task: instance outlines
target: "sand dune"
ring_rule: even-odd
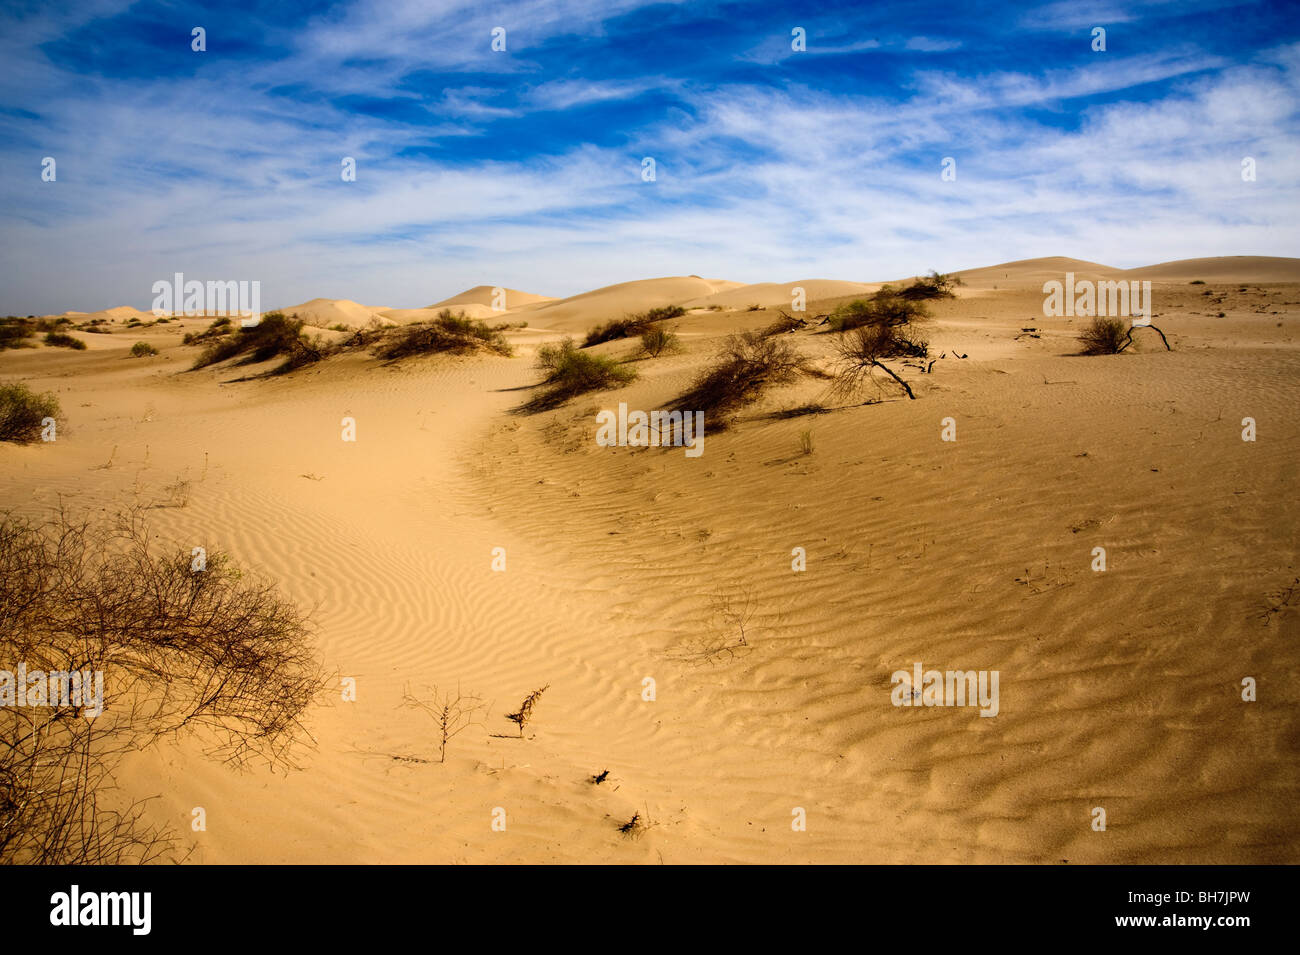
[[[500,318],[506,313],[493,310],[490,306],[470,303],[454,306],[436,306],[414,309],[385,309],[376,312],[376,316],[383,323],[408,324],[414,322],[423,322],[433,320],[445,308],[450,308],[455,313],[463,314],[470,318],[481,319]]]
[[[295,315],[309,325],[327,328],[337,324],[346,325],[350,327],[360,327],[367,324],[384,309],[366,306],[351,300],[341,299],[316,298],[299,305],[277,309],[287,315]]]
[[[492,309],[494,304],[494,286],[480,285],[429,306],[432,310],[446,307],[463,308],[467,306],[477,305]],[[505,311],[513,310],[524,306],[553,301],[553,297],[524,292],[504,287]]]
[[[716,306],[734,309],[759,305],[765,308],[770,307],[790,306],[794,287],[803,288],[806,299],[810,301],[871,293],[880,287],[880,283],[865,283],[820,279],[804,279],[783,283],[760,283],[738,286],[688,300],[680,303],[689,308]]]
[[[544,328],[567,332],[583,330],[597,323],[654,307],[689,302],[739,287],[741,283],[690,276],[650,279],[621,283],[566,298],[525,306],[517,311],[518,317]]]
[[[1080,279],[1096,280],[1115,277],[1119,270],[1099,263],[1059,256],[1014,261],[980,268],[963,270],[954,274],[962,279],[965,285],[973,289],[997,287],[1002,288],[1020,285],[1039,285],[1051,279],[1061,279],[1066,272],[1072,272]]]
[[[1208,282],[1265,283],[1300,282],[1300,258],[1256,256],[1233,256],[1178,260],[1124,271],[1125,278],[1161,281],[1192,281],[1198,279]]]
[[[637,381],[536,415],[513,414],[537,380],[530,344],[507,356],[426,358],[385,365],[353,352],[275,379],[241,380],[249,369],[218,366],[183,374],[196,353],[178,340],[199,318],[106,337],[82,354],[44,347],[0,353],[0,377],[57,392],[68,422],[55,445],[0,445],[0,497],[22,513],[145,505],[161,542],[222,549],[312,611],[315,641],[329,671],[358,680],[358,700],[343,703],[335,686],[309,720],[315,745],[292,773],[230,772],[185,738],[133,756],[120,773],[124,796],[147,799],[148,820],[179,829],[193,862],[802,862],[1187,863],[1300,861],[1300,663],[1294,654],[1300,611],[1274,598],[1300,573],[1295,488],[1300,362],[1296,287],[1165,287],[1156,308],[1174,351],[1145,339],[1134,354],[1077,357],[1078,319],[1041,317],[1041,280],[1106,267],[1055,257],[967,271],[978,293],[933,303],[931,370],[896,362],[918,394],[909,402],[886,379],[870,404],[829,401],[819,380],[803,379],[746,408],[692,460],[679,450],[598,447],[592,422],[601,408],[663,408],[688,388],[724,333],[769,322],[745,306],[790,284],[652,278],[512,310],[536,343],[647,307],[737,295],[737,311],[698,313],[681,352],[635,362]],[[941,669],[998,669],[1001,712],[892,706],[890,673],[920,663]],[[480,727],[459,736],[440,765],[428,717],[400,706],[403,690],[434,684],[478,692],[489,705]],[[1276,261],[1198,260],[1198,278],[1235,286]],[[834,337],[809,328],[783,338],[827,368]],[[521,740],[503,715],[546,683],[536,722]],[[859,294],[870,284],[808,281],[810,299]],[[160,506],[161,489],[181,478],[192,483],[186,507]],[[125,360],[137,336],[161,348],[157,359]],[[1259,678],[1259,702],[1241,701],[1241,677]],[[780,411],[826,401],[828,412],[783,418]],[[650,823],[633,838],[617,831],[635,812]],[[601,353],[632,359],[635,343],[613,341]],[[339,440],[343,415],[357,420],[358,441]],[[206,807],[207,831],[188,829],[192,807]],[[1259,441],[1240,440],[1245,415],[1259,421]],[[1091,831],[1095,806],[1108,810],[1108,832]],[[505,810],[507,832],[490,830],[493,809]],[[941,441],[941,421],[952,417],[958,440]],[[1091,569],[1097,546],[1107,548],[1107,571]],[[807,812],[807,832],[791,830],[794,809]],[[492,570],[495,547],[506,549],[506,570]],[[806,550],[806,570],[792,569],[793,549]]]

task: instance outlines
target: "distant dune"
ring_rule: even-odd
[[[404,324],[432,319],[444,307],[477,319],[523,319],[536,327],[564,332],[583,331],[594,324],[653,307],[679,304],[691,310],[716,306],[733,311],[755,305],[767,308],[790,305],[792,288],[802,287],[809,302],[869,294],[880,288],[884,281],[863,282],[829,279],[798,279],[785,282],[744,283],[690,276],[647,279],[615,284],[560,299],[506,288],[506,311],[492,309],[493,286],[479,285],[423,308],[394,308],[364,305],[353,300],[318,298],[278,310],[299,316],[309,325],[325,328],[340,324],[356,328],[377,320],[384,324]],[[1257,256],[1227,256],[1177,260],[1127,270],[1062,255],[1014,261],[951,273],[962,279],[964,289],[981,292],[998,288],[1031,288],[1072,271],[1079,280],[1125,279],[1173,282],[1264,283],[1300,282],[1300,258]],[[102,318],[112,322],[153,321],[153,314],[125,305],[92,312],[67,311],[63,316],[81,322]],[[892,284],[906,283],[909,278],[887,280]]]
[[[1131,279],[1189,281],[1200,279],[1209,282],[1246,282],[1259,283],[1300,282],[1300,258],[1257,256],[1228,256],[1178,260],[1129,270],[1122,274]]]
[[[1073,272],[1077,278],[1094,280],[1116,277],[1120,270],[1103,264],[1061,256],[1055,256],[1014,261],[981,268],[963,270],[955,273],[967,287],[976,288],[1007,287],[1017,285],[1040,284],[1051,279],[1059,279],[1067,272]]]
[[[295,315],[310,325],[325,327],[341,324],[353,327],[362,326],[370,322],[381,309],[366,306],[354,301],[343,299],[316,298],[299,305],[277,309],[287,315]]]
[[[1022,260],[957,272],[967,287],[988,288],[995,285],[1038,284],[1061,276],[1068,271],[1074,273],[1078,279],[1133,279],[1157,281],[1191,281],[1199,279],[1209,282],[1300,282],[1300,258],[1256,256],[1226,256],[1178,260],[1126,270],[1098,263],[1065,257],[1051,257]]]
[[[648,279],[612,285],[570,297],[528,306],[518,310],[520,316],[533,324],[560,331],[574,331],[586,328],[595,323],[653,307],[689,302],[741,287],[742,283],[689,276]]]
[[[801,279],[782,283],[759,283],[739,286],[680,303],[689,308],[717,305],[726,308],[744,308],[756,304],[765,307],[789,305],[792,297],[792,290],[797,287],[803,288],[808,300],[826,299],[861,294],[868,294],[880,288],[880,283],[865,283],[820,279]]]
[[[465,309],[467,316],[471,312],[465,307],[474,305],[483,306],[491,312],[494,302],[494,286],[480,285],[433,304],[428,307],[435,310],[448,307]],[[505,310],[513,310],[524,306],[553,301],[553,297],[530,293],[508,288],[503,288],[505,295]]]

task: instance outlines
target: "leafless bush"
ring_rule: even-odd
[[[883,371],[904,389],[910,399],[915,397],[910,385],[883,362],[888,358],[923,356],[927,349],[925,342],[897,326],[879,325],[859,326],[839,336],[836,342],[837,366],[830,388],[831,395],[841,398],[850,398],[860,393],[867,384],[873,380],[874,372],[878,369]]]
[[[1083,346],[1082,354],[1089,355],[1117,354],[1124,345],[1128,334],[1128,327],[1124,320],[1119,317],[1097,317],[1079,334],[1078,339]]]
[[[449,741],[469,727],[477,723],[475,716],[484,705],[482,699],[473,695],[463,694],[458,687],[455,691],[442,692],[436,686],[429,688],[428,699],[422,699],[415,696],[407,689],[403,692],[403,706],[421,710],[429,715],[434,721],[439,742],[439,762],[444,764]]]
[[[762,336],[767,337],[774,335],[789,333],[807,327],[807,320],[789,315],[782,311],[779,318],[762,330]]]
[[[759,332],[748,332],[728,336],[719,353],[676,404],[680,409],[705,411],[716,428],[725,426],[722,417],[758,399],[767,388],[791,383],[807,370],[805,358],[787,341],[763,335]]]
[[[119,810],[102,797],[112,787],[114,764],[124,754],[181,733],[195,736],[213,757],[238,765],[257,757],[278,764],[290,763],[294,746],[306,733],[301,719],[323,683],[302,615],[270,585],[245,578],[222,553],[210,553],[203,562],[184,552],[164,557],[152,543],[139,511],[128,512],[114,522],[89,523],[60,512],[39,525],[10,515],[0,519],[0,660],[33,673],[102,673],[102,697],[95,702],[50,688],[48,705],[0,706],[0,862],[45,864],[147,862],[169,853],[172,847],[165,833],[143,826],[140,802]]]

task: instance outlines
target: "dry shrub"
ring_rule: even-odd
[[[187,345],[200,343],[230,334],[234,329],[231,319],[226,316],[216,318],[203,332],[193,333],[187,333],[183,336],[182,344]]]
[[[899,326],[866,325],[840,335],[836,342],[837,366],[830,388],[832,394],[841,398],[855,397],[874,377],[874,372],[879,368],[901,385],[911,399],[916,397],[907,383],[883,363],[886,359],[905,357],[925,357],[929,348],[923,340]]]
[[[91,524],[59,512],[40,525],[9,515],[0,520],[0,659],[7,668],[25,664],[30,682],[33,672],[102,672],[103,712],[89,719],[96,707],[60,688],[44,706],[0,705],[0,862],[27,864],[94,864],[154,861],[171,850],[167,834],[142,826],[140,802],[114,809],[101,802],[119,758],[169,735],[195,734],[213,756],[237,764],[257,756],[284,765],[305,730],[301,719],[323,684],[302,614],[270,585],[243,576],[222,553],[208,554],[205,568],[196,570],[190,553],[158,554],[137,510],[110,522]]]
[[[899,291],[898,296],[911,301],[944,298],[952,298],[956,296],[952,290],[954,286],[958,286],[962,284],[961,278],[931,271],[928,276],[920,277],[914,280],[912,284]]]
[[[1124,345],[1128,335],[1128,326],[1123,319],[1115,317],[1097,317],[1078,335],[1078,341],[1083,345],[1082,354],[1089,355],[1117,354]]]
[[[533,691],[524,699],[517,711],[506,715],[506,719],[516,723],[519,729],[519,737],[523,737],[526,726],[531,722],[536,706],[544,692],[549,688],[549,683],[541,688]]]
[[[804,319],[798,318],[781,312],[778,319],[762,330],[762,334],[766,337],[774,335],[789,333],[806,327],[809,323]]]
[[[904,296],[890,286],[885,286],[869,298],[851,301],[838,307],[831,315],[828,322],[831,331],[842,332],[865,326],[878,326],[895,327],[923,321],[930,316],[925,306]]]
[[[759,332],[745,332],[729,336],[713,360],[676,404],[679,409],[704,411],[715,428],[725,426],[725,416],[756,400],[769,388],[791,383],[806,371],[806,359],[785,340],[766,336]]]
[[[484,706],[482,699],[476,695],[462,693],[458,687],[455,691],[443,691],[435,686],[428,688],[427,698],[416,697],[408,688],[404,689],[402,706],[422,710],[434,720],[439,746],[439,762],[444,763],[449,742],[470,726],[477,724],[476,715]]]
[[[58,400],[52,392],[35,393],[22,383],[0,384],[0,441],[26,443],[37,440],[41,435],[43,419],[49,417],[57,419],[61,412]]]
[[[637,336],[655,323],[679,317],[686,314],[686,308],[676,305],[651,308],[645,312],[610,321],[597,326],[587,333],[582,347],[586,348],[612,340]]]
[[[481,350],[509,356],[513,350],[500,330],[492,328],[482,321],[467,318],[461,313],[453,314],[450,309],[443,309],[433,321],[419,322],[387,330],[383,333],[376,353],[380,358],[391,361],[411,356],[444,353],[460,354]]]

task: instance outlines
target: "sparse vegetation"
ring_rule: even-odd
[[[88,347],[84,341],[62,332],[54,331],[45,333],[44,342],[48,345],[56,347],[64,347],[76,350],[84,350]]]
[[[1079,334],[1078,340],[1083,346],[1082,355],[1093,355],[1117,354],[1125,344],[1128,337],[1128,325],[1123,319],[1115,317],[1098,316]]]
[[[612,340],[638,336],[649,327],[658,322],[680,317],[686,314],[686,308],[676,305],[651,308],[645,312],[609,321],[594,328],[587,333],[582,347],[586,348]]]
[[[621,824],[617,827],[618,831],[624,835],[631,837],[639,836],[648,826],[644,820],[640,812],[635,812],[631,818],[626,822]]]
[[[163,487],[164,497],[153,502],[149,507],[154,508],[175,508],[182,509],[188,506],[190,494],[192,487],[192,482],[183,478],[178,477],[174,482]]]
[[[855,300],[840,306],[829,316],[828,325],[832,332],[843,332],[866,326],[877,326],[894,327],[916,323],[929,317],[929,313],[925,306],[916,301],[906,298],[891,286],[884,286],[869,298]]]
[[[155,347],[148,343],[143,341],[134,343],[130,351],[131,357],[148,357],[157,355],[158,351]]]
[[[419,322],[391,329],[383,334],[377,353],[380,358],[391,361],[411,356],[444,353],[458,354],[482,350],[509,356],[513,350],[499,329],[494,329],[482,321],[467,318],[461,313],[453,314],[450,309],[443,309],[433,321]]]
[[[422,710],[434,720],[439,746],[439,762],[444,764],[449,741],[476,722],[475,716],[484,704],[480,697],[460,692],[459,686],[455,691],[442,692],[436,686],[430,688],[428,700],[415,697],[408,689],[404,690],[403,705],[407,707]]]
[[[911,399],[916,398],[909,384],[883,362],[887,359],[902,357],[924,357],[928,352],[928,346],[923,340],[897,326],[881,325],[865,325],[841,334],[836,342],[837,366],[830,388],[832,394],[842,398],[854,397],[872,380],[877,369],[883,371],[900,385]]]
[[[896,293],[903,299],[912,301],[956,297],[953,288],[962,284],[961,278],[931,271],[928,276],[918,277],[908,286]]]
[[[663,354],[677,350],[680,346],[680,339],[674,330],[666,329],[657,324],[642,331],[640,336],[642,352],[651,357],[659,357]]]
[[[157,552],[137,511],[94,525],[58,512],[42,525],[11,516],[0,519],[0,660],[25,662],[30,672],[86,674],[76,685],[51,683],[47,706],[0,706],[0,862],[15,864],[117,864],[165,860],[173,849],[167,833],[143,824],[140,803],[109,808],[102,801],[120,757],[182,732],[195,736],[217,759],[236,764],[256,757],[284,766],[303,735],[302,718],[324,684],[303,617],[269,585],[250,580],[218,552],[197,569],[187,548],[167,557]]]
[[[806,327],[808,323],[806,320],[789,315],[782,311],[779,318],[761,331],[765,337],[789,333]]]
[[[545,376],[541,384],[546,390],[525,404],[524,410],[531,411],[547,410],[556,407],[574,397],[588,392],[619,387],[636,379],[635,371],[606,356],[592,354],[578,349],[572,339],[567,338],[557,345],[545,345],[538,348],[536,366]]]
[[[35,393],[22,383],[0,384],[0,441],[25,443],[37,440],[40,436],[45,418],[57,418],[61,412],[59,402],[53,393]],[[4,618],[0,608],[0,619]]]
[[[192,337],[191,342],[209,341],[192,366],[195,370],[235,358],[241,366],[260,363],[281,356],[285,360],[269,374],[281,374],[321,360],[327,355],[326,345],[316,336],[309,338],[302,333],[304,322],[296,317],[288,317],[278,311],[263,315],[258,324],[233,330],[229,328],[229,319],[219,319],[200,335]]]
[[[265,314],[256,325],[229,330],[215,322],[203,333],[192,340],[197,341],[212,338],[195,361],[193,368],[198,369],[239,357],[241,364],[257,363],[288,352],[291,345],[300,335],[303,324],[300,320],[292,319],[279,312]],[[230,319],[224,319],[228,327]]]
[[[28,340],[35,331],[34,326],[26,320],[21,318],[9,317],[0,322],[0,350],[22,348],[30,348],[35,346]]]
[[[507,714],[505,718],[517,724],[520,738],[523,737],[526,726],[531,722],[535,708],[542,694],[549,688],[548,684],[539,689],[535,690],[524,699],[516,712]]]
[[[799,438],[801,453],[806,456],[811,454],[815,451],[813,433],[810,428],[800,432]]]
[[[691,388],[675,402],[678,408],[704,411],[712,427],[725,427],[725,416],[756,400],[769,388],[790,383],[806,370],[806,359],[785,340],[765,336],[759,332],[747,332],[730,335],[711,363],[694,382]]]

